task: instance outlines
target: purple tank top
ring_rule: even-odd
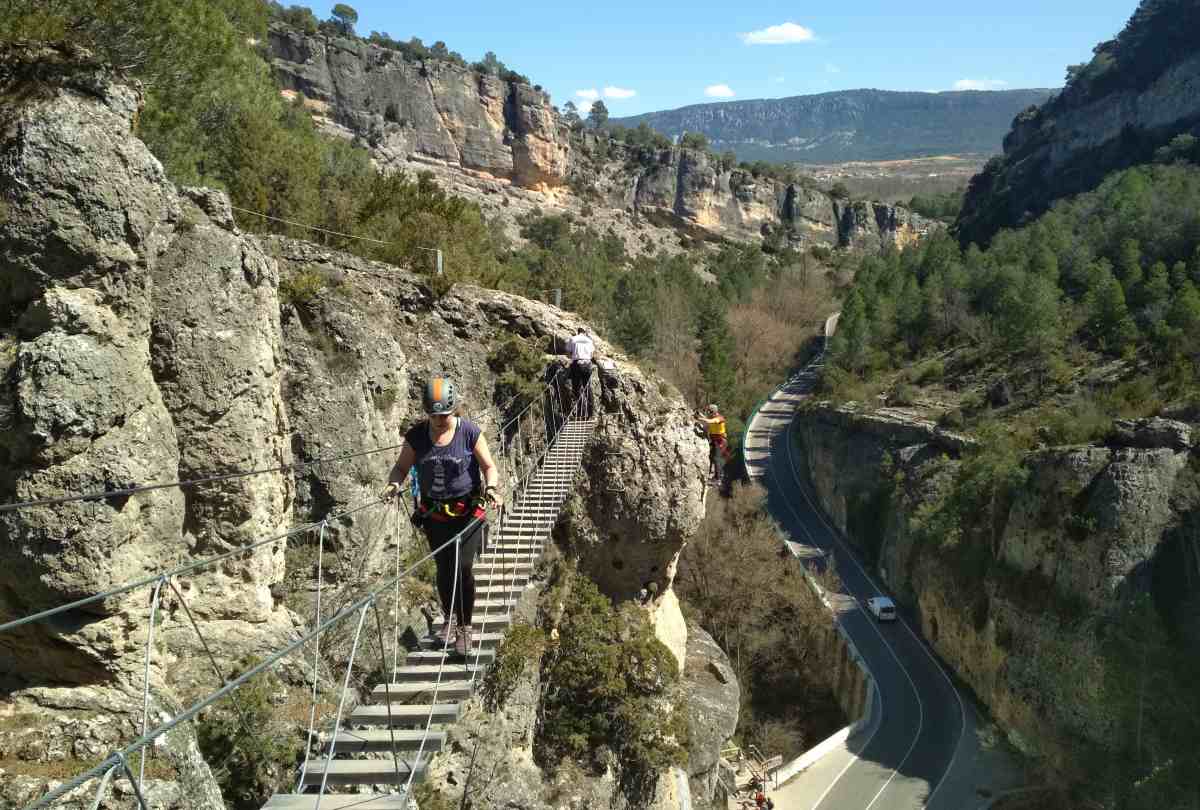
[[[444,446],[434,446],[429,434],[429,423],[424,421],[411,428],[405,435],[405,440],[416,454],[419,482],[422,496],[429,499],[444,500],[463,497],[477,490],[480,485],[481,478],[479,466],[474,456],[475,446],[482,430],[473,422],[465,418],[459,418],[458,425],[450,443]]]

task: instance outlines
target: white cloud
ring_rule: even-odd
[[[961,79],[953,83],[953,90],[998,90],[1008,85],[1008,81],[989,79]]]
[[[599,92],[593,88],[591,89],[583,89],[575,91],[575,95],[580,98],[586,100],[595,100],[599,98]]]
[[[761,30],[738,34],[746,45],[758,45],[791,44],[815,40],[814,32],[810,29],[792,22],[786,22],[779,25],[770,26]]]
[[[716,84],[705,87],[704,94],[709,97],[722,98],[730,98],[735,96],[735,91],[726,84]]]
[[[832,74],[836,74],[841,72],[841,68],[834,64],[830,63],[826,63],[824,67],[825,72]]]
[[[785,82],[785,75],[778,75],[770,78],[771,83],[781,84]]]
[[[603,92],[605,98],[614,99],[627,99],[637,95],[635,90],[612,86],[605,86]]]

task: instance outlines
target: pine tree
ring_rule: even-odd
[[[833,361],[844,370],[857,374],[865,370],[867,365],[870,337],[870,322],[867,317],[865,301],[860,290],[856,286],[845,301],[830,348]]]
[[[731,358],[734,347],[733,339],[729,332],[724,308],[716,296],[706,296],[701,299],[697,316],[698,325],[697,336],[700,343],[699,364],[706,391],[710,400],[730,401],[735,387],[735,374]]]
[[[602,100],[597,99],[591,106],[588,116],[588,123],[594,128],[602,128],[607,123],[609,116],[609,112],[606,106]]]
[[[1123,354],[1130,350],[1139,333],[1129,313],[1124,292],[1120,284],[1110,274],[1100,278],[1089,294],[1087,304],[1089,315],[1089,329],[1103,350],[1113,354]]]
[[[354,27],[358,20],[358,14],[356,10],[347,4],[339,3],[332,8],[331,15],[345,36],[354,36],[355,32]]]

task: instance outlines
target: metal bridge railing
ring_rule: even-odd
[[[125,775],[141,808],[149,810],[142,788],[145,766],[144,750],[160,737],[198,714],[310,642],[314,642],[313,706],[310,711],[309,741],[314,733],[320,637],[356,617],[355,631],[335,721],[335,732],[327,759],[332,759],[352,673],[368,611],[373,611],[381,655],[386,663],[384,630],[377,604],[389,590],[398,604],[400,582],[412,577],[419,567],[454,543],[457,555],[461,539],[478,526],[477,518],[455,536],[402,570],[399,555],[399,532],[396,536],[396,573],[326,619],[321,616],[321,594],[323,586],[324,535],[330,525],[386,502],[378,497],[347,510],[203,560],[193,562],[73,602],[0,624],[0,633],[143,588],[153,588],[145,653],[141,735],[95,766],[56,786],[25,809],[34,810],[47,806],[93,780],[100,779],[92,808],[98,807],[115,775]],[[233,679],[226,679],[174,578],[202,570],[218,563],[311,531],[317,532],[318,576],[316,621],[313,628]],[[164,586],[170,588],[182,606],[222,686],[183,711],[151,728],[149,722],[150,677],[156,621]],[[562,370],[519,412],[498,429],[502,442],[497,454],[507,465],[513,489],[509,499],[519,501],[570,425],[581,421],[585,402],[594,402],[595,372],[567,410],[563,408],[565,383]],[[398,619],[393,635],[393,662],[397,664],[401,645]],[[83,500],[90,495],[32,502],[38,505]],[[401,777],[393,733],[392,752],[397,782]],[[507,525],[508,510],[502,509],[498,523],[501,533]],[[130,757],[141,753],[137,776],[131,768]],[[158,484],[132,489],[131,493],[172,485]],[[415,774],[411,769],[404,790],[408,792]],[[307,754],[300,779],[302,785],[309,758]],[[324,775],[317,804],[327,784]],[[507,436],[516,440],[505,445],[503,439]],[[228,475],[257,474],[253,471]],[[477,673],[480,654],[475,657]],[[388,714],[392,711],[389,695]],[[278,472],[281,468],[261,472]]]

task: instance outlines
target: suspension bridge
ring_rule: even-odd
[[[560,371],[516,414],[499,426],[494,454],[511,486],[506,505],[487,527],[482,552],[472,565],[476,581],[475,634],[465,657],[452,653],[452,639],[426,635],[416,649],[405,649],[402,637],[401,583],[415,576],[420,566],[451,545],[457,558],[461,539],[478,526],[474,522],[437,549],[402,569],[399,530],[401,501],[395,505],[395,573],[331,615],[322,615],[325,534],[331,523],[364,511],[393,505],[382,497],[266,539],[0,625],[1,633],[141,589],[151,589],[149,627],[145,645],[141,735],[94,766],[51,789],[25,809],[38,810],[67,797],[78,802],[94,788],[91,807],[96,810],[116,780],[127,779],[141,810],[151,810],[144,789],[146,752],[156,741],[286,658],[311,650],[312,668],[307,742],[292,793],[276,794],[267,801],[263,810],[339,809],[396,810],[408,807],[412,789],[446,739],[446,728],[458,720],[464,703],[473,695],[510,624],[514,606],[533,578],[535,568],[581,467],[582,456],[596,424],[597,374],[576,397]],[[175,581],[225,560],[313,532],[318,546],[315,616],[309,630],[233,679],[224,675]],[[151,727],[150,690],[156,620],[163,591],[169,589],[182,605],[221,686],[186,709]],[[354,628],[333,722],[320,722],[317,713],[321,642],[332,630]],[[274,469],[222,473],[186,482],[172,482],[83,495],[39,499],[1,506],[5,510],[126,496],[171,486],[184,486],[282,470],[301,465],[285,465]],[[371,685],[369,702],[351,706],[353,674],[369,635],[377,641],[383,679]],[[372,786],[376,792],[330,793],[330,788]],[[339,459],[399,449],[395,446],[335,457]],[[380,610],[390,600],[394,611]]]

